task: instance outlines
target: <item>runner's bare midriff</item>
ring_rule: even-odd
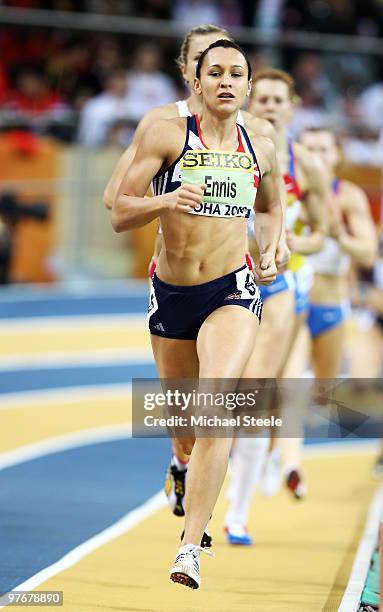
[[[162,249],[158,259],[156,273],[161,280],[170,284],[179,285],[191,285],[205,283],[225,275],[239,268],[245,263],[246,227],[246,222],[243,217],[227,219],[197,216],[184,213],[177,215],[173,213],[161,215],[161,223],[166,248]]]
[[[310,293],[310,302],[317,304],[329,304],[340,303],[348,296],[346,280],[342,277],[337,275],[328,275],[316,273],[314,285]]]

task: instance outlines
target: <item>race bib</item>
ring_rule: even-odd
[[[244,152],[232,152],[209,150],[190,150],[185,153],[180,164],[182,184],[205,184],[206,188],[202,203],[189,212],[193,214],[226,218],[235,217],[248,217],[253,206],[257,191],[256,186],[254,163],[252,156]]]

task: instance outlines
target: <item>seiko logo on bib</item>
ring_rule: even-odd
[[[181,169],[189,169],[197,167],[203,168],[230,169],[248,171],[253,168],[253,161],[250,155],[242,152],[230,152],[230,153],[218,151],[187,151],[181,161]]]

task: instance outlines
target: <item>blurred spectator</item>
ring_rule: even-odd
[[[327,32],[334,32],[346,34],[351,34],[355,32],[355,28],[357,21],[357,11],[355,3],[348,0],[312,0],[308,4],[310,17],[307,25],[308,29]]]
[[[157,18],[166,20],[170,19],[171,13],[171,0],[147,0],[144,2],[138,0],[136,1],[137,7],[137,14],[142,17],[153,19]]]
[[[379,142],[379,134],[374,130],[368,129],[365,125],[357,124],[349,128],[348,133],[345,138],[343,146],[345,156],[348,161],[357,164],[363,164],[371,166],[382,166],[383,162],[383,137]]]
[[[43,67],[50,55],[56,51],[60,44],[60,40],[55,30],[48,30],[45,28],[31,28],[18,26],[14,27],[0,28],[0,56],[4,66],[10,75],[17,71],[22,67]]]
[[[358,100],[358,109],[360,117],[366,124],[372,128],[379,129],[383,129],[383,82],[379,82],[371,85],[363,91]]]
[[[304,128],[311,127],[316,127],[331,124],[330,114],[334,114],[337,110],[337,92],[326,75],[321,57],[313,53],[304,53],[299,57],[292,71],[296,82],[296,87],[300,100],[289,128],[289,133],[291,137],[298,137],[300,133]]]
[[[121,60],[122,56],[120,47],[116,39],[103,36],[98,42],[95,52],[90,71],[94,77],[98,87],[101,90],[106,77],[113,71],[123,68]]]
[[[283,24],[285,29],[302,29],[329,33],[352,34],[363,34],[378,35],[382,32],[383,16],[382,4],[381,0],[356,0],[352,2],[348,0],[284,0],[283,17]]]
[[[219,3],[214,0],[175,0],[172,7],[172,20],[183,23],[186,30],[202,23],[210,23],[223,26],[223,15]]]
[[[128,147],[132,140],[137,126],[136,122],[129,119],[122,119],[114,122],[109,128],[106,137],[105,144],[108,146],[116,147],[120,148],[124,150]]]
[[[132,14],[135,4],[133,0],[84,0],[84,10],[87,12],[92,12],[100,14],[121,15],[128,15]]]
[[[261,29],[261,30],[276,34],[280,30],[284,7],[285,0],[259,0],[254,16],[254,26]]]
[[[330,32],[337,32],[347,34],[353,33],[355,29],[356,19],[354,4],[348,0],[286,0],[283,18],[285,28],[298,29],[304,29],[313,31]]]
[[[243,13],[242,8],[238,0],[221,0],[220,5],[222,25],[229,28],[243,25]]]
[[[2,61],[0,59],[0,104],[2,104],[5,100],[9,89],[9,85],[8,76],[4,65]]]
[[[105,91],[91,99],[85,104],[80,116],[80,121],[78,135],[78,139],[79,143],[86,146],[95,147],[100,146],[106,143],[109,131],[111,127],[116,121],[123,120],[134,120],[134,111],[136,110],[129,94],[129,88],[127,94],[127,81],[126,72],[122,70],[118,70],[107,76]]]
[[[340,53],[327,55],[328,60],[326,64],[326,72],[333,83],[336,83],[338,88],[341,93],[346,95],[359,94],[361,90],[374,80],[376,76],[376,65],[374,58],[370,57],[366,54]]]
[[[319,54],[312,53],[304,53],[298,59],[293,70],[293,75],[295,79],[297,91],[302,101],[302,106],[307,107],[314,107],[330,108],[335,102],[337,95],[334,87],[330,81],[324,69],[323,62]]]
[[[358,104],[358,99],[356,94],[353,91],[349,92],[342,98],[340,106],[340,114],[342,115],[344,126],[349,126],[355,123],[360,123]]]
[[[177,97],[177,91],[173,82],[168,75],[160,71],[160,67],[162,59],[159,47],[153,44],[147,43],[138,46],[134,54],[132,67],[128,73],[129,91],[129,99],[133,107],[133,112],[135,119],[139,120],[145,113],[154,107],[167,104],[173,102]]]
[[[308,128],[315,128],[323,126],[332,125],[332,123],[327,114],[321,107],[305,107],[301,105],[298,105],[294,112],[293,118],[288,127],[288,132],[289,138],[298,139],[302,131]]]
[[[26,69],[21,72],[17,79],[17,87],[10,92],[4,105],[4,107],[12,117],[18,120],[31,122],[36,125],[50,119],[59,119],[67,114],[68,107],[62,95],[49,89],[45,77],[37,71],[32,69]]]
[[[76,41],[74,42],[70,39],[66,41],[63,47],[50,57],[47,58],[47,64],[46,69],[49,80],[69,99],[76,110],[80,110],[82,103],[89,98],[101,91],[98,80],[94,76],[91,71],[92,59],[92,47],[85,37],[84,41]]]
[[[269,67],[270,65],[264,52],[254,50],[247,53],[250,64],[252,68],[253,73],[259,70]]]
[[[383,165],[383,83],[377,82],[366,88],[359,97],[354,99],[353,104],[350,110],[350,104],[344,104],[344,114],[349,116],[350,120],[348,128],[348,133],[346,137],[344,147],[347,158],[352,162],[375,166],[379,166]]]

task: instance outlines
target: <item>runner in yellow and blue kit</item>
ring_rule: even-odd
[[[318,337],[332,329],[341,326],[344,322],[350,310],[346,284],[352,258],[342,250],[336,239],[329,236],[325,238],[325,243],[320,252],[309,257],[309,262],[312,268],[314,276],[313,284],[307,319],[307,325],[314,344]],[[315,280],[323,276],[332,281],[334,291],[324,299],[328,302],[323,304],[320,295],[316,297],[318,290]],[[331,184],[331,190],[334,202],[339,199],[340,185],[340,179],[334,178]],[[339,371],[340,363],[340,358],[337,366],[331,369],[330,375],[325,377],[336,377]],[[334,347],[341,358],[343,343],[343,336],[341,346],[337,343]],[[326,351],[327,364],[332,361],[333,353]],[[337,289],[340,284],[344,285],[340,296]],[[311,138],[308,133],[302,135],[302,139]]]
[[[327,128],[311,128],[304,131],[300,137],[300,141],[307,149],[321,158],[325,169],[330,192],[329,211],[329,234],[325,239],[323,247],[320,251],[307,257],[308,262],[313,271],[313,284],[310,292],[306,326],[301,327],[291,354],[288,366],[293,377],[301,377],[311,356],[311,360],[316,378],[334,378],[338,376],[344,354],[345,336],[345,318],[349,308],[349,284],[348,273],[351,260],[362,266],[369,266],[373,264],[377,248],[376,234],[367,199],[362,190],[350,181],[340,180],[335,176],[340,157],[339,147],[335,135]],[[289,475],[288,485],[296,498],[301,499],[306,493],[306,487],[301,468],[301,460],[303,439],[298,437],[284,441],[285,468]],[[298,396],[293,406],[296,422],[303,417],[305,399],[302,392],[303,404]],[[298,408],[302,408],[300,415]]]
[[[338,144],[334,135],[330,130],[322,128],[304,130],[299,140],[311,151],[319,155],[328,171],[331,188],[331,214],[329,234],[321,251],[310,256],[309,260],[314,272],[314,283],[310,296],[310,305],[307,322],[312,341],[312,356],[315,375],[319,378],[335,378],[339,373],[344,350],[344,321],[349,308],[349,284],[347,276],[352,260],[360,266],[372,267],[377,251],[377,243],[376,232],[366,196],[360,188],[350,181],[337,178],[336,172],[340,157]]]

